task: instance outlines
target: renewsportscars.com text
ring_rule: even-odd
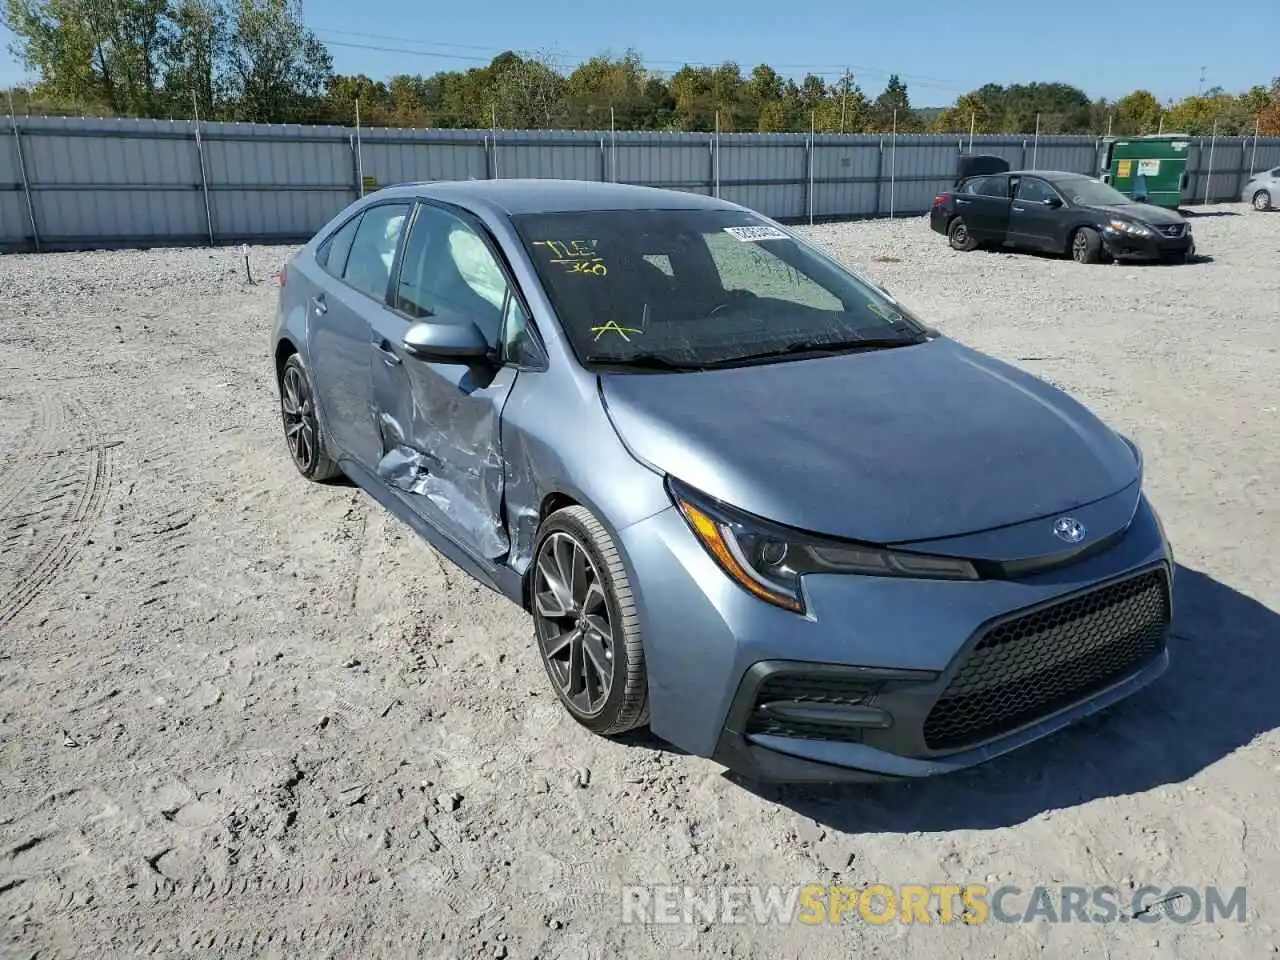
[[[1247,908],[1245,887],[1232,888],[1146,885],[1124,893],[1114,886],[992,887],[985,884],[876,884],[860,887],[811,884],[796,886],[626,886],[620,892],[623,923],[679,924],[706,923],[804,924],[813,925],[861,922],[880,925],[896,922],[904,924],[1066,923],[1245,922]]]

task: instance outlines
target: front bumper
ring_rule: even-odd
[[[1183,228],[1178,236],[1167,236],[1158,232],[1148,237],[1137,237],[1118,231],[1107,229],[1103,230],[1102,235],[1104,248],[1111,256],[1119,258],[1149,260],[1153,261],[1193,256],[1195,248],[1194,239],[1188,226]]]
[[[808,614],[801,616],[764,604],[729,581],[689,532],[673,509],[621,531],[644,629],[650,681],[651,728],[655,734],[692,753],[710,757],[741,773],[762,780],[837,782],[926,777],[973,766],[1033,742],[1123,699],[1159,676],[1169,662],[1165,641],[1171,613],[1172,559],[1157,518],[1143,497],[1124,537],[1109,549],[1075,563],[1014,581],[946,582],[846,576],[807,577]],[[995,676],[990,641],[1011,619],[1021,621],[1117,590],[1134,591],[1125,585],[1144,585],[1142,624],[1116,627],[1115,607],[1102,604],[1081,613],[1106,642],[1076,649],[1078,638],[1056,632],[1051,620],[1018,636],[1028,660]],[[1010,698],[1065,673],[1076,678],[1052,695],[1013,710]],[[997,713],[996,722],[973,721],[974,710]],[[797,696],[795,684],[807,685],[808,693]],[[1160,612],[1153,611],[1158,580]]]

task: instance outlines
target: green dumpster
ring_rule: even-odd
[[[1129,138],[1112,138],[1103,140],[1100,177],[1128,197],[1171,209],[1179,208],[1188,180],[1187,167],[1191,138],[1186,134],[1160,134]]]

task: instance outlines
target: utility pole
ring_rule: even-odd
[[[851,74],[846,66],[842,79],[842,107],[840,132],[844,134],[846,127],[847,101],[851,78]]]
[[[1200,72],[1197,94],[1197,97],[1202,96],[1206,77],[1206,67],[1202,66]]]

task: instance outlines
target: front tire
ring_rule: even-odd
[[[1071,258],[1077,263],[1096,264],[1101,261],[1103,251],[1101,237],[1097,231],[1087,227],[1081,227],[1073,234],[1070,247]]]
[[[648,683],[638,613],[627,573],[613,539],[601,523],[584,507],[574,506],[553,512],[540,527],[531,573],[530,606],[535,621],[535,635],[544,668],[563,706],[578,723],[599,735],[617,735],[648,723]]]
[[[1268,190],[1259,190],[1254,195],[1252,199],[1252,205],[1255,210],[1262,212],[1270,210],[1272,206],[1272,199]]]
[[[952,249],[962,252],[970,252],[977,248],[978,244],[970,232],[967,224],[963,217],[955,217],[948,226],[948,240]]]
[[[281,374],[280,383],[281,411],[286,443],[294,465],[304,477],[315,482],[325,482],[341,475],[341,469],[329,453],[320,430],[313,389],[307,371],[297,353],[288,356]]]

